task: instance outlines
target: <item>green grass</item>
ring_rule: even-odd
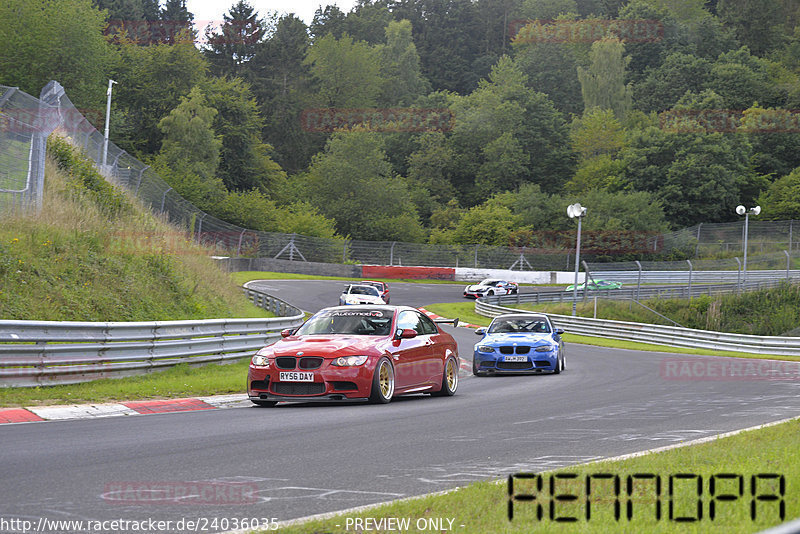
[[[746,358],[765,358],[790,361],[800,361],[798,357],[779,355],[767,355],[741,352],[719,351],[704,349],[695,349],[645,343],[566,333],[564,337],[565,342],[598,346],[603,347],[651,352],[663,352],[675,354],[685,354],[719,356]],[[427,305],[424,309],[447,318],[458,317],[461,322],[475,324],[487,327],[492,319],[474,313],[474,301],[458,303],[443,303]],[[568,311],[560,310],[562,314],[569,315],[571,311],[571,305]],[[535,311],[550,313],[556,313],[548,310],[539,309]]]
[[[210,364],[199,367],[189,367],[184,363],[166,370],[145,375],[118,379],[105,379],[79,384],[36,387],[32,388],[0,388],[0,407],[10,407],[59,404],[100,403],[133,400],[188,397],[235,393],[244,393],[249,359],[245,359],[233,363],[222,365]]]
[[[51,139],[51,153],[58,155],[58,164],[52,157],[47,161],[43,211],[38,214],[22,214],[4,219],[0,229],[0,316],[4,319],[70,321],[140,321],[198,319],[221,317],[270,317],[269,313],[252,305],[226,273],[219,269],[210,258],[212,252],[187,240],[183,232],[152,216],[148,210],[105,181],[83,157],[74,152],[65,142]]]
[[[673,533],[752,533],[780,523],[777,502],[758,501],[756,521],[750,517],[750,476],[774,472],[785,477],[785,520],[800,516],[800,450],[797,446],[800,421],[794,420],[782,424],[751,431],[701,444],[646,455],[619,461],[588,464],[557,470],[558,475],[577,474],[578,482],[557,479],[556,492],[578,496],[575,502],[558,502],[554,512],[560,517],[571,516],[581,519],[576,522],[557,522],[549,519],[549,474],[543,475],[544,487],[541,493],[529,481],[515,480],[514,495],[535,493],[544,504],[542,521],[536,519],[536,502],[514,502],[514,521],[508,520],[508,485],[505,479],[475,483],[444,495],[430,496],[391,503],[353,514],[281,528],[283,534],[337,533],[354,532],[352,524],[347,528],[346,518],[409,518],[413,526],[418,519],[443,518],[454,520],[452,531],[461,534],[550,532],[555,533],[604,533],[611,532],[668,534]],[[694,523],[669,521],[668,481],[670,476],[680,473],[702,476],[702,519]],[[733,501],[717,501],[715,520],[709,518],[709,482],[711,476],[725,473],[743,476],[744,495]],[[638,483],[633,494],[634,519],[626,518],[626,476],[648,473],[662,477],[662,516],[660,522],[654,519],[655,501],[653,486]],[[677,481],[674,487],[674,517],[695,515],[697,499],[695,480]],[[613,516],[614,491],[611,484],[593,479],[591,499],[591,520],[586,520],[585,476],[603,473],[620,476],[621,520],[616,522]],[[717,494],[738,493],[735,480],[717,479]],[[779,494],[777,484],[762,479],[757,487],[760,495]],[[385,529],[365,530],[372,533],[397,532]],[[412,527],[409,532],[421,531]]]

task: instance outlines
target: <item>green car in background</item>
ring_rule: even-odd
[[[603,280],[601,279],[591,280],[588,284],[588,290],[601,290],[618,289],[622,287],[622,283],[620,282]],[[576,288],[580,291],[585,289],[586,284],[579,284]],[[564,291],[574,291],[574,285],[569,285]]]

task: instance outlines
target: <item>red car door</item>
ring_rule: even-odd
[[[395,389],[407,390],[429,384],[430,370],[426,368],[430,365],[432,340],[430,335],[425,333],[421,314],[412,310],[404,310],[399,313],[396,325],[395,332],[402,330],[412,330],[417,334],[413,337],[393,340],[393,362],[395,369]]]

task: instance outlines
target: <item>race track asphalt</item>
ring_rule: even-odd
[[[567,346],[567,371],[561,375],[462,377],[457,395],[451,398],[407,397],[379,406],[360,404],[288,404],[266,409],[241,404],[229,409],[133,417],[0,425],[0,518],[180,520],[206,518],[226,519],[247,517],[289,519],[440,490],[521,471],[535,471],[653,448],[800,415],[800,385],[797,381],[673,379],[664,371],[676,355],[572,345]],[[308,310],[335,304],[342,282],[280,281],[258,286]],[[461,286],[433,284],[391,284],[392,303],[418,305],[444,301],[448,293],[460,298]],[[467,328],[449,329],[456,336],[462,358],[471,359],[471,348],[477,337]],[[692,355],[692,361],[707,366],[730,360]],[[215,490],[200,496],[203,504],[190,503],[185,494],[209,488]]]

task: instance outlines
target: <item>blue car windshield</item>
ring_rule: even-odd
[[[313,316],[297,331],[295,335],[334,334],[365,335],[374,335],[385,336],[390,334],[393,312],[386,310],[334,310],[320,312]]]
[[[550,329],[546,321],[539,318],[510,318],[508,319],[498,319],[493,321],[489,329],[489,333],[550,333]]]

